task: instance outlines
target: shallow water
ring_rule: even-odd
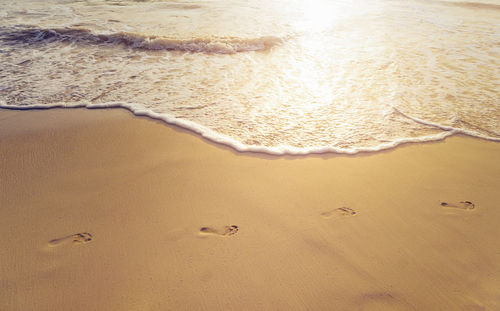
[[[106,1],[101,0],[73,1],[0,1],[0,104],[11,106],[124,106],[137,113],[153,116],[191,129],[207,137],[230,145],[239,150],[253,150],[274,153],[303,153],[329,151],[351,153],[389,148],[402,142],[436,140],[458,132],[500,141],[500,3],[496,1],[467,2],[423,0],[285,1]]]

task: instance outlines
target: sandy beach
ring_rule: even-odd
[[[262,154],[240,153],[208,141],[187,131],[132,114],[124,109],[58,109],[21,111],[0,109],[0,310],[399,310],[500,310],[500,143],[456,135],[440,142],[406,145],[383,152],[351,156],[331,154],[275,157]]]

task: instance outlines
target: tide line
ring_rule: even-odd
[[[94,109],[123,108],[128,110],[137,116],[144,116],[153,119],[162,121],[167,124],[177,126],[199,135],[213,142],[228,146],[239,152],[261,153],[280,156],[289,155],[327,154],[328,153],[344,154],[351,155],[361,153],[372,153],[394,148],[400,145],[410,143],[419,143],[443,140],[448,137],[457,134],[464,134],[468,136],[476,137],[494,141],[500,141],[498,138],[482,137],[462,130],[431,123],[404,114],[396,108],[394,108],[397,112],[419,123],[434,126],[443,130],[443,132],[435,134],[418,137],[411,137],[395,139],[390,142],[385,142],[373,147],[342,148],[331,146],[327,146],[304,148],[300,148],[289,146],[270,147],[255,145],[246,145],[229,136],[218,133],[204,126],[194,122],[174,117],[170,115],[156,112],[145,109],[139,105],[133,103],[113,102],[101,103],[97,104],[88,102],[72,103],[56,103],[48,105],[19,105],[21,106],[8,105],[4,102],[0,100],[0,108],[15,110],[28,110],[62,108],[81,108]]]

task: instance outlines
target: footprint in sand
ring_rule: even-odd
[[[203,235],[211,235],[226,236],[230,236],[235,234],[239,231],[238,226],[234,225],[230,225],[232,226],[225,226],[225,227],[221,229],[217,229],[210,227],[204,227],[200,228],[200,234]]]
[[[342,207],[331,211],[321,213],[321,216],[324,218],[328,219],[333,217],[337,215],[348,216],[352,216],[356,215],[356,211],[353,210],[353,209],[346,207]]]
[[[467,210],[471,210],[475,208],[475,206],[472,202],[468,201],[462,201],[457,203],[453,203],[441,202],[440,204],[441,206],[447,208],[451,208]]]
[[[81,232],[83,233],[78,233],[64,237],[56,239],[51,240],[48,245],[50,246],[48,247],[54,247],[71,242],[74,244],[86,244],[92,241],[93,239],[93,235],[87,232]]]

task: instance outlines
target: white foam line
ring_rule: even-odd
[[[396,139],[395,141],[380,144],[374,147],[346,148],[341,148],[330,146],[306,148],[299,148],[290,146],[270,147],[251,145],[246,145],[226,135],[219,134],[208,128],[191,121],[176,118],[167,114],[163,114],[144,109],[137,104],[118,102],[113,102],[94,104],[86,102],[76,104],[58,103],[47,105],[29,105],[21,106],[7,105],[0,99],[0,108],[15,110],[49,109],[56,108],[85,108],[89,109],[118,108],[124,108],[130,111],[135,115],[140,116],[145,116],[153,119],[160,120],[168,124],[178,126],[198,134],[207,139],[217,143],[226,145],[240,152],[246,152],[263,153],[273,155],[297,155],[318,154],[333,153],[350,155],[359,153],[370,152],[376,152],[397,147],[399,145],[409,143],[418,143],[422,142],[439,141],[458,133],[463,133],[472,136],[478,135],[471,135],[462,130],[436,125],[445,131],[437,134],[418,137]],[[433,125],[408,116],[407,117],[420,123]],[[394,109],[403,115],[405,115],[395,108]],[[489,140],[500,141],[494,138]]]
[[[393,107],[394,111],[395,111],[405,117],[415,122],[420,124],[434,127],[447,131],[454,131],[455,133],[459,133],[474,137],[481,138],[487,140],[500,142],[500,138],[483,135],[476,132],[463,129],[459,129],[454,127],[442,125],[442,124],[432,122],[420,119],[409,115],[401,111],[397,108]]]

